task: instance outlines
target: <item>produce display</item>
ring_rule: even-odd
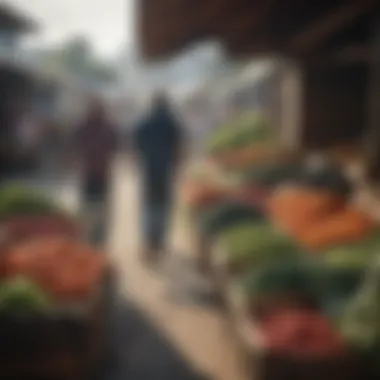
[[[344,202],[342,198],[328,192],[323,192],[311,189],[299,187],[285,187],[278,190],[267,202],[267,206],[269,214],[274,223],[279,226],[293,237],[298,237],[309,230],[309,226],[313,226],[317,222],[330,216],[344,207]]]
[[[265,340],[264,341],[265,347],[275,354],[301,359],[313,359],[317,358],[322,359],[340,358],[346,351],[346,347],[342,338],[327,318],[315,311],[311,310],[299,309],[291,308],[277,311],[273,313],[260,323]]]
[[[257,208],[263,210],[268,199],[271,195],[271,190],[263,187],[258,186],[253,184],[254,185],[245,185],[231,192],[231,198],[249,207]]]
[[[298,250],[293,242],[284,234],[276,230],[271,224],[266,222],[258,223],[251,222],[231,227],[218,236],[217,242],[226,249],[224,250],[229,253],[227,259],[229,266],[241,268],[248,268],[268,262],[276,262],[287,261],[298,256]]]
[[[262,145],[257,145],[240,148],[229,151],[222,153],[220,153],[216,159],[219,165],[220,165],[226,170],[232,170],[248,168],[253,165],[257,164],[263,161],[268,161],[273,160],[277,158],[282,155],[282,151],[275,147],[270,144],[260,144]]]
[[[4,281],[0,283],[0,315],[9,315],[26,316],[30,313],[36,313],[44,312],[50,309],[52,305],[52,303],[49,297],[45,291],[33,281],[26,277],[18,276]]]
[[[257,164],[252,167],[242,170],[239,174],[240,179],[243,184],[250,183],[268,188],[273,188],[287,182],[294,182],[298,180],[301,172],[302,164],[295,162],[292,160],[283,162],[279,162],[276,160],[275,162],[261,163]]]
[[[378,232],[376,232],[367,238],[354,243],[344,244],[331,248],[324,252],[322,259],[325,265],[331,268],[363,269],[374,259],[379,252],[380,242],[380,236]]]
[[[263,116],[252,114],[247,114],[239,117],[217,131],[206,144],[206,150],[212,154],[219,154],[226,151],[250,145],[253,143],[258,143],[267,142],[271,134],[270,126]]]
[[[307,226],[300,234],[298,240],[302,245],[304,247],[311,251],[316,251],[329,248],[335,245],[354,243],[359,241],[368,237],[374,232],[375,224],[373,220],[369,216],[354,208],[347,208],[346,209],[316,221],[310,225]]]
[[[204,212],[199,221],[199,227],[202,234],[211,237],[216,235],[222,231],[227,229],[232,226],[243,222],[260,220],[263,216],[259,210],[248,207],[244,203],[232,200],[222,202],[211,208],[208,212]]]
[[[249,271],[246,275],[241,278],[240,285],[241,289],[249,301],[249,310],[253,313],[252,315],[260,319],[280,308],[300,307],[316,309],[319,299],[318,289],[315,285],[315,269],[311,266],[294,259],[291,260],[266,264],[261,265],[253,271]]]
[[[195,183],[187,185],[183,192],[183,199],[186,204],[193,208],[202,208],[214,204],[227,198],[229,194],[227,190],[214,185],[206,184]]]
[[[67,368],[67,359],[75,361],[75,378],[81,378],[101,356],[104,348],[99,340],[105,325],[104,317],[98,313],[104,306],[104,288],[109,266],[106,255],[96,250],[89,244],[85,242],[79,220],[62,208],[57,201],[35,191],[21,186],[7,186],[0,187],[0,317],[2,340],[8,342],[4,352],[7,356],[3,361],[0,372],[1,378],[58,378]],[[4,366],[4,362],[11,362],[10,366]],[[80,352],[75,348],[81,346]]]
[[[352,191],[352,187],[350,182],[342,172],[341,169],[331,164],[327,164],[320,167],[312,168],[306,167],[299,173],[298,180],[298,184],[306,186],[316,188],[316,189],[327,190],[345,197],[349,195]]]
[[[212,190],[194,198],[197,212],[193,220],[197,230],[212,246],[211,252],[215,259],[215,271],[218,285],[222,276],[226,284],[220,288],[231,307],[240,309],[236,323],[252,326],[252,339],[247,339],[249,328],[241,336],[251,342],[257,336],[263,350],[281,359],[290,358],[306,365],[311,362],[320,363],[331,360],[365,355],[373,365],[380,361],[380,260],[380,233],[374,220],[357,208],[351,200],[352,186],[339,167],[321,155],[306,157],[282,151],[271,142],[269,134],[255,135],[253,125],[239,126],[238,121],[236,126],[220,130],[208,143],[207,152],[226,178],[234,178],[229,187],[215,185]]]
[[[4,186],[0,188],[0,221],[12,217],[20,215],[35,215],[58,214],[62,214],[62,210],[56,204],[53,200],[48,199],[44,196],[30,189],[16,186]]]
[[[366,351],[373,349],[378,345],[380,338],[380,330],[379,326],[380,314],[380,310],[378,302],[380,295],[379,259],[373,263],[371,270],[370,268],[363,282],[355,295],[347,305],[340,325],[343,336],[352,344],[356,347]]]
[[[6,279],[21,276],[29,278],[37,284],[51,297],[56,300],[63,301],[73,300],[76,301],[85,299],[92,294],[100,282],[105,270],[105,266],[104,257],[96,252],[89,246],[83,243],[73,241],[63,238],[39,238],[27,242],[14,245],[4,255],[4,276]]]
[[[75,223],[73,219],[60,215],[40,215],[26,215],[24,216],[20,215],[6,219],[2,222],[1,227],[3,233],[8,242],[17,242],[37,236],[66,236],[75,239],[79,238],[80,234],[79,226]]]
[[[44,308],[52,304],[82,301],[88,299],[101,282],[107,266],[104,255],[100,254],[87,244],[82,242],[79,226],[76,220],[52,200],[37,192],[18,186],[3,186],[0,190],[0,228],[2,240],[0,263],[0,312],[20,307],[26,310],[32,310],[34,304],[37,308]]]

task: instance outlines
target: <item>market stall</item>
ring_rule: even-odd
[[[366,370],[371,375],[378,376],[376,365],[377,338],[375,316],[378,305],[375,280],[378,269],[380,244],[378,223],[358,205],[352,196],[354,188],[339,166],[325,157],[310,155],[306,152],[288,152],[264,139],[265,144],[258,133],[235,146],[235,136],[242,127],[236,126],[230,129],[230,134],[224,146],[208,144],[208,165],[204,163],[191,173],[183,186],[182,197],[199,243],[198,251],[201,268],[210,275],[223,298],[236,333],[245,350],[252,373],[265,379],[310,378],[320,379],[325,378],[359,379]],[[241,156],[237,163],[234,159],[218,161],[216,153],[238,152],[245,150],[247,145],[251,155]],[[260,129],[260,123],[251,121],[251,129]]]
[[[107,341],[106,330],[110,281],[112,276],[110,265],[106,256],[88,242],[83,233],[83,221],[60,206],[58,202],[26,186],[14,185],[3,185],[0,189],[0,231],[1,235],[0,252],[0,336],[7,345],[3,346],[0,376],[6,378],[34,378],[65,379],[84,378],[99,370],[107,355]]]

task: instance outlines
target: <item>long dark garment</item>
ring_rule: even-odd
[[[142,215],[141,215],[144,238],[148,246],[152,249],[157,250],[165,248],[167,232],[170,222],[171,209],[172,203],[172,174],[170,171],[169,167],[168,167],[161,171],[152,173],[149,169],[145,168],[142,171],[143,180],[142,205]]]
[[[152,115],[137,128],[135,140],[140,156],[141,161],[142,187],[142,224],[144,239],[149,248],[156,250],[165,248],[167,231],[170,220],[172,201],[172,193],[174,169],[177,158],[180,141],[180,129],[168,109],[164,108],[158,108],[153,111]]]

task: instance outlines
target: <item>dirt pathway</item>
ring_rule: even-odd
[[[245,375],[241,372],[240,357],[234,343],[228,333],[228,328],[218,308],[212,305],[199,305],[172,299],[170,295],[181,286],[181,276],[175,268],[180,263],[181,268],[192,250],[189,238],[179,220],[174,222],[173,249],[171,259],[156,271],[148,270],[141,265],[138,258],[139,247],[138,218],[138,181],[134,169],[120,161],[115,167],[115,183],[113,189],[113,220],[109,248],[119,273],[121,297],[130,302],[124,315],[120,310],[114,333],[119,337],[119,358],[125,365],[124,371],[128,372],[128,379],[152,380],[157,379],[180,380],[184,379],[195,380],[207,379],[214,380],[246,380]],[[134,311],[134,316],[131,316],[131,307]]]

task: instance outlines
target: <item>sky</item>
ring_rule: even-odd
[[[44,45],[48,45],[62,41],[71,36],[79,35],[85,35],[91,40],[97,53],[104,57],[109,57],[113,56],[133,43],[134,15],[133,6],[134,0],[9,0],[4,1],[16,8],[28,13],[40,23],[41,29],[34,37],[30,39],[30,44],[39,46]]]

